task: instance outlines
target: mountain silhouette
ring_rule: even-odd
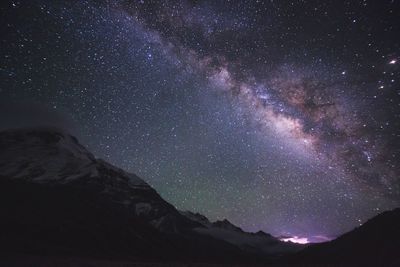
[[[136,175],[128,173],[100,159],[97,159],[72,136],[60,130],[51,128],[28,128],[0,132],[0,210],[2,217],[0,224],[0,250],[5,253],[28,254],[40,255],[44,257],[51,255],[93,257],[136,260],[167,261],[240,262],[268,261],[283,253],[298,251],[298,246],[280,241],[267,234],[262,235],[246,233],[226,220],[211,223],[204,215],[202,221],[179,211],[165,200],[149,185]],[[244,247],[251,243],[254,247],[262,243],[262,249]],[[244,246],[240,241],[240,238],[246,239]],[[237,240],[233,242],[229,237],[235,236]]]

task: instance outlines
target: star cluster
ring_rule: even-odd
[[[400,138],[400,43],[399,4],[395,1],[188,1],[34,1],[5,1],[1,6],[2,20],[0,80],[1,128],[52,123],[71,131],[98,156],[144,178],[165,198],[178,208],[197,211],[213,219],[227,218],[249,231],[263,230],[278,236],[295,236],[300,240],[323,241],[353,228],[379,212],[399,206],[400,194],[399,172]]]

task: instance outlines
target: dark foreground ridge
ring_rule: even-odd
[[[313,265],[320,264],[336,264],[340,266],[400,266],[400,207],[391,211],[384,212],[374,217],[361,226],[345,234],[334,240],[324,243],[312,245],[308,247],[296,254],[288,257],[284,262],[289,263],[300,263]]]

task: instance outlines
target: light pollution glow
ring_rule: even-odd
[[[286,238],[282,238],[281,241],[287,242],[291,242],[301,244],[307,244],[311,242],[307,239],[309,238],[303,237],[294,236],[292,237]]]

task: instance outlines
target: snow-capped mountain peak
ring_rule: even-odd
[[[17,179],[28,179],[36,182],[55,181],[67,182],[78,178],[82,176],[91,176],[96,175],[95,159],[93,155],[89,152],[73,137],[57,129],[51,128],[30,128],[4,131],[0,133],[0,148],[2,152],[0,155],[0,162],[2,173],[5,176]]]
[[[107,169],[116,173],[129,177],[129,183],[133,186],[140,185],[142,186],[147,185],[143,180],[132,174],[127,173],[101,160],[96,159],[85,147],[80,144],[76,138],[57,128],[29,128],[25,129],[6,130],[0,133],[0,148],[2,152],[0,155],[0,163],[2,175],[18,179],[30,180],[36,182],[51,182],[66,183],[81,178],[96,177],[100,168]]]

